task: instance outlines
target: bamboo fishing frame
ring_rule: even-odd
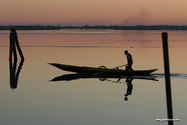
[[[21,49],[19,44],[17,34],[15,29],[11,29],[10,35],[9,39],[10,39],[9,57],[9,62],[10,78],[10,86],[12,89],[16,89],[17,87],[19,74],[20,74],[24,61],[24,57]],[[17,48],[17,49],[21,58],[20,64],[19,65],[17,70],[16,72],[17,62],[17,57],[16,46]],[[12,63],[12,58],[14,55],[14,60]]]

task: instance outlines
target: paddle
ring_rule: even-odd
[[[117,68],[117,69],[124,66],[127,66],[127,64],[123,65],[122,65],[114,68],[114,69]]]
[[[116,68],[117,69],[124,66],[128,66],[127,65],[126,63],[125,65],[123,65],[113,68],[114,70]],[[95,73],[94,76],[97,75],[101,74],[107,71],[101,71],[103,72]]]

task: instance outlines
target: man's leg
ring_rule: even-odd
[[[129,66],[126,66],[126,67],[125,71],[129,71]]]
[[[129,66],[129,70],[134,71],[132,68],[132,64],[130,65]]]

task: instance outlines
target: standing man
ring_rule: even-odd
[[[124,53],[127,57],[127,62],[128,62],[125,70],[128,71],[133,71],[132,66],[133,62],[131,54],[127,52],[129,51],[125,50]]]

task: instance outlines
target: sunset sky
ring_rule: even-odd
[[[175,25],[187,25],[187,18],[186,14],[187,10],[187,0],[0,0],[0,25],[142,25],[158,25],[162,24]]]

